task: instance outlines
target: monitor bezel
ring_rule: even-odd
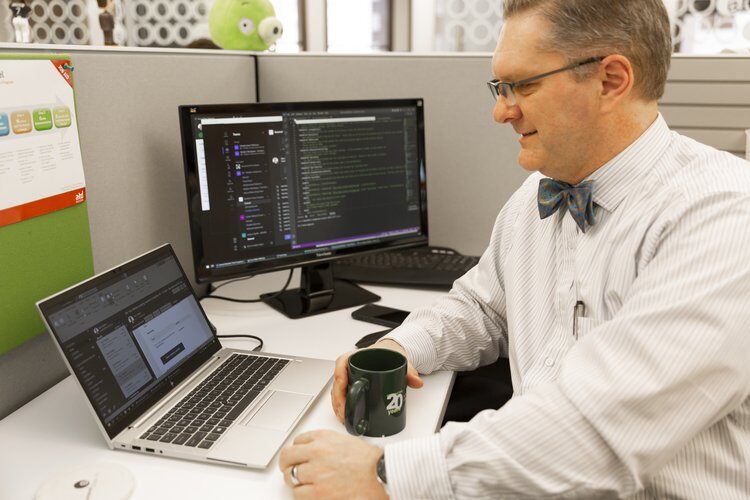
[[[210,104],[182,105],[178,106],[183,154],[188,215],[191,237],[194,272],[196,281],[200,283],[219,281],[322,263],[331,262],[357,254],[371,253],[385,250],[423,246],[428,244],[427,192],[424,117],[424,98],[410,98],[408,99],[390,99],[256,103]],[[380,242],[341,249],[321,248],[321,255],[298,255],[223,269],[207,269],[202,262],[204,258],[202,236],[193,221],[200,220],[200,213],[194,214],[191,201],[196,196],[200,196],[198,182],[191,182],[191,178],[196,179],[198,174],[191,117],[196,114],[249,113],[261,113],[295,111],[307,111],[334,107],[345,109],[368,107],[401,107],[413,106],[417,109],[418,156],[420,187],[420,234],[393,241]]]
[[[37,307],[40,312],[49,333],[67,365],[69,371],[84,393],[91,410],[98,420],[101,428],[110,439],[114,438],[157,404],[160,400],[197,370],[216,353],[222,349],[220,342],[185,272],[171,245],[167,243],[159,247],[77,284],[37,303]],[[121,419],[115,425],[108,427],[105,420],[96,408],[89,392],[80,380],[81,374],[74,367],[51,323],[47,319],[59,306],[79,295],[100,286],[115,277],[142,267],[146,262],[151,263],[170,255],[174,258],[187,285],[212,333],[212,339],[199,348],[189,357],[179,364],[154,387],[149,395],[140,402],[129,407],[129,416]]]

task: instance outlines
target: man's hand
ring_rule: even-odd
[[[352,351],[338,357],[335,366],[333,386],[331,392],[331,398],[333,410],[339,421],[343,423],[345,412],[345,408],[346,394],[348,382],[348,359],[356,351]],[[408,387],[417,389],[422,387],[424,383],[417,372],[407,360],[407,371],[406,380]],[[406,357],[406,353],[402,346],[389,338],[378,342],[367,348],[381,348],[394,350],[402,354]]]
[[[328,430],[318,430],[301,434],[294,439],[293,445],[283,448],[280,453],[279,468],[283,473],[286,484],[292,488],[295,499],[317,498],[336,499],[364,498],[373,499],[387,499],[388,495],[377,479],[376,466],[383,453],[381,448],[349,435]],[[296,465],[297,486],[293,483],[290,475],[291,468]]]

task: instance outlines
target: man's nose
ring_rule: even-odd
[[[493,112],[493,119],[498,123],[507,123],[519,119],[522,115],[520,108],[517,104],[510,104],[506,98],[502,96],[498,96]]]

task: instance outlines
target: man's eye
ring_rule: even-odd
[[[514,87],[514,91],[518,93],[523,95],[527,95],[531,93],[536,89],[535,82],[533,83],[525,84],[516,86]]]

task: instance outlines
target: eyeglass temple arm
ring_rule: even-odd
[[[507,83],[513,88],[530,83],[537,80],[562,72],[566,71],[588,64],[595,62],[599,62],[605,58],[601,56],[595,56],[580,62],[574,63],[570,65],[539,75],[537,75],[527,79],[518,81],[519,82]]]

